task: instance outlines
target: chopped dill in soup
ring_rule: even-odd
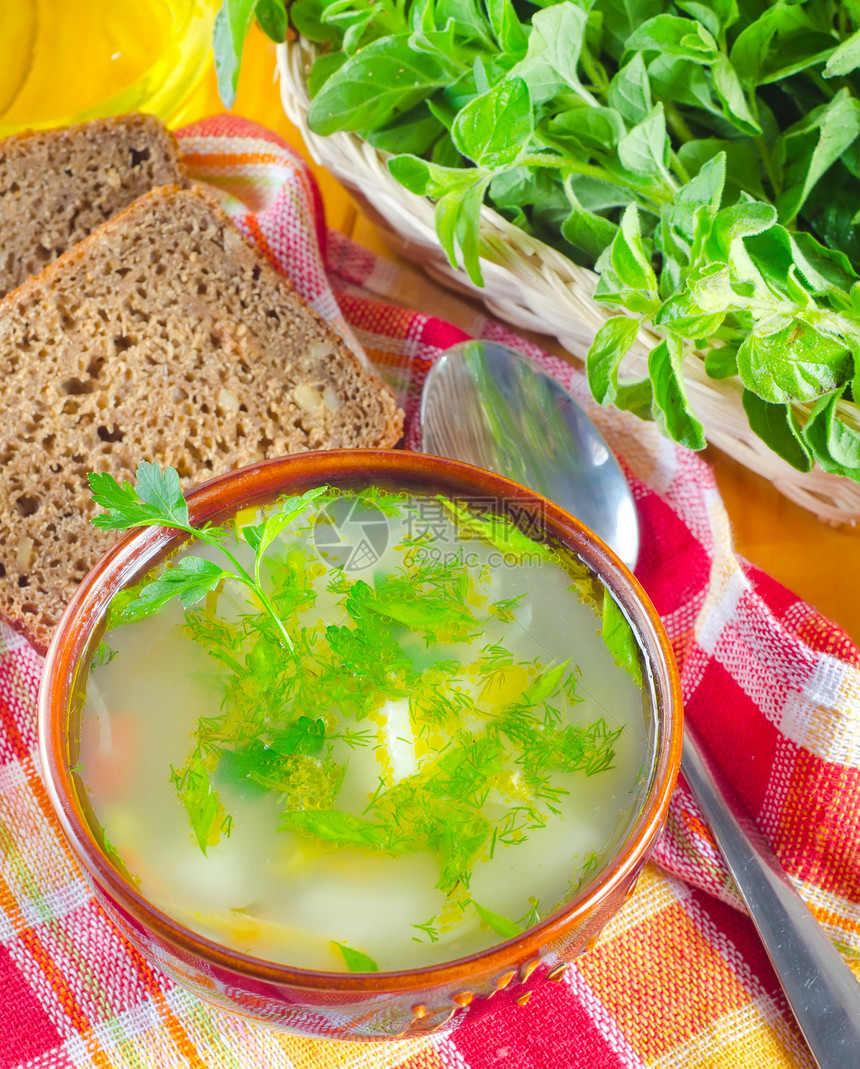
[[[627,834],[641,806],[652,764],[651,691],[630,626],[604,586],[584,565],[527,536],[511,521],[446,498],[368,489],[357,492],[322,487],[262,510],[241,512],[222,528],[203,530],[161,569],[113,598],[104,639],[93,657],[82,716],[79,774],[106,847],[132,876],[142,894],[165,913],[219,943],[268,960],[310,969],[365,971],[408,969],[458,958],[518,934],[552,912],[595,874]],[[137,489],[94,475],[95,500],[110,510],[96,521],[115,528],[155,522],[190,529],[176,473],[141,464]]]

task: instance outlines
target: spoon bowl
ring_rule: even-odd
[[[483,469],[504,475],[556,502],[597,534],[633,570],[639,553],[639,531],[632,491],[616,459],[591,419],[556,380],[545,374],[515,350],[493,341],[466,341],[447,350],[431,368],[424,387],[421,410],[422,448],[424,452],[468,461]]]

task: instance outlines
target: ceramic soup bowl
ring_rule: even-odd
[[[366,1040],[406,1037],[455,1026],[491,1000],[513,1000],[524,1008],[535,985],[560,980],[569,961],[592,947],[603,927],[623,904],[662,829],[679,764],[682,739],[682,700],[670,646],[657,614],[633,575],[596,536],[553,503],[499,476],[442,458],[400,451],[326,451],[277,459],[216,478],[186,494],[192,522],[218,524],[324,484],[348,492],[370,487],[471,503],[484,517],[504,517],[581,570],[584,564],[621,610],[638,647],[642,693],[642,764],[635,783],[635,798],[602,859],[595,861],[587,879],[573,880],[549,913],[492,929],[471,918],[481,937],[477,949],[454,945],[449,958],[434,946],[430,963],[410,959],[406,967],[372,971],[365,957],[320,968],[290,963],[288,951],[270,956],[196,930],[187,913],[172,914],[146,882],[134,877],[135,858],[118,861],[95,815],[86,769],[78,767],[88,729],[82,722],[89,677],[113,596],[157,567],[187,539],[182,533],[159,526],[124,533],[84,579],[59,624],[46,661],[40,695],[40,745],[49,794],[69,842],[100,903],[127,939],[153,964],[198,995],[225,1009],[304,1036]],[[517,709],[525,700],[523,682],[498,708]],[[564,849],[553,848],[553,865],[575,869]],[[553,626],[565,642],[566,617]],[[308,709],[303,725],[312,725],[319,710]],[[469,908],[470,897],[459,887],[461,909]],[[244,918],[245,899],[235,905],[234,916]],[[353,695],[364,688],[363,679],[352,680]],[[480,914],[494,928],[494,914]],[[163,794],[172,790],[165,774]]]

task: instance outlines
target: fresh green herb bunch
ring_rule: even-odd
[[[801,471],[817,461],[824,470],[860,479],[860,413],[857,408],[860,341],[860,100],[860,2],[719,0],[380,0],[294,0],[288,12],[297,31],[323,48],[309,75],[310,125],[319,134],[352,130],[392,156],[389,170],[409,191],[435,199],[437,231],[447,253],[481,283],[479,215],[483,203],[600,274],[596,297],[626,311],[601,328],[587,358],[588,376],[594,396],[656,420],[667,435],[695,449],[705,446],[704,430],[685,396],[684,361],[694,350],[706,350],[705,370],[716,380],[739,375],[749,425],[772,449]],[[618,371],[641,323],[663,336],[650,356],[647,379],[625,382]]]

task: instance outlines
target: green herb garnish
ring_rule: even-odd
[[[484,907],[472,899],[472,904],[484,924],[505,938],[509,939],[521,934],[523,930],[520,925],[507,918]]]
[[[369,955],[343,944],[333,941],[330,945],[338,951],[347,967],[348,971],[356,973],[379,972],[379,966]]]
[[[437,918],[434,915],[423,922],[411,924],[411,926],[422,932],[428,941],[432,943],[438,942],[439,938],[439,931],[436,922]],[[412,937],[414,942],[422,942],[423,940],[419,937]]]
[[[112,649],[103,639],[99,644],[91,660],[90,665],[91,671],[97,667],[107,665],[117,657],[117,651]]]
[[[249,543],[255,551],[253,577],[225,546],[225,533],[222,529],[192,526],[177,472],[169,467],[162,472],[157,465],[142,460],[137,469],[135,487],[126,481],[121,485],[108,473],[90,473],[88,477],[93,492],[92,500],[107,510],[91,519],[94,526],[104,529],[125,530],[136,527],[159,525],[187,532],[206,544],[216,547],[232,566],[231,571],[199,557],[184,557],[159,575],[137,587],[135,598],[123,608],[119,618],[126,623],[148,615],[177,596],[185,608],[194,605],[226,578],[243,584],[251,590],[278,630],[286,648],[292,650],[293,645],[281,619],[262,587],[260,579],[261,560],[271,542],[289,521],[305,510],[313,499],[325,492],[325,488],[312,489],[259,528],[246,528]]]
[[[642,686],[641,652],[630,625],[617,603],[608,591],[605,591],[603,599],[603,612],[602,637],[612,654],[617,665],[629,673],[638,686]]]
[[[198,747],[188,765],[182,770],[172,769],[170,778],[188,815],[190,824],[196,840],[202,852],[206,854],[209,846],[217,842],[226,818],[224,808],[217,793],[212,785],[206,760]]]

